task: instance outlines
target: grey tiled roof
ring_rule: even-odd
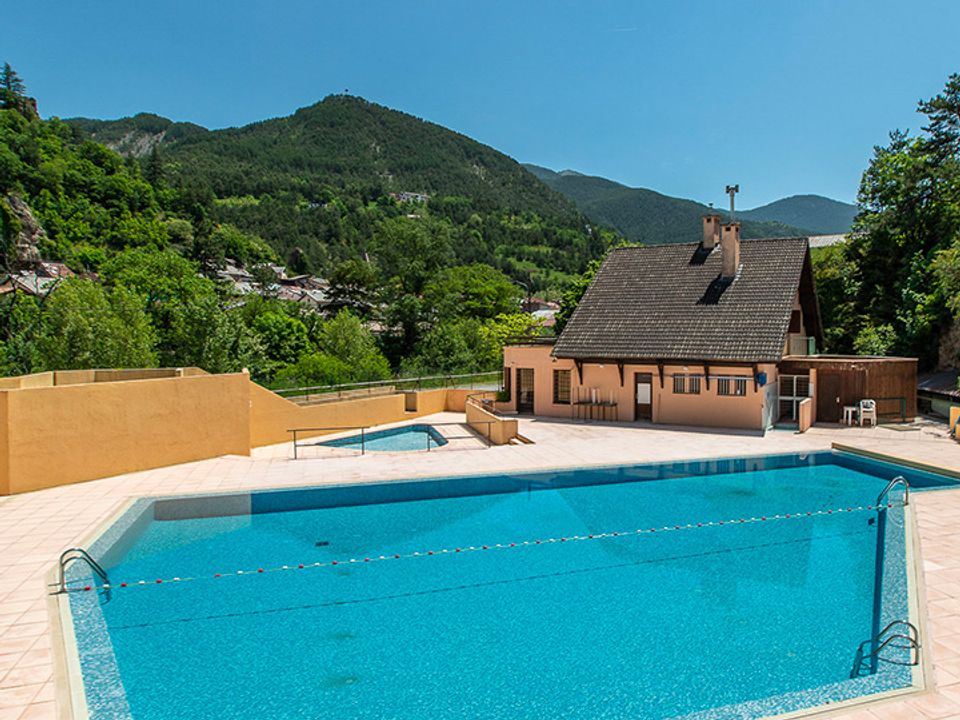
[[[719,247],[709,254],[697,243],[613,249],[554,346],[553,355],[560,358],[626,360],[779,361],[782,356],[794,300],[804,272],[809,273],[807,238],[741,240],[741,267],[736,279],[727,285],[720,280],[721,258]]]

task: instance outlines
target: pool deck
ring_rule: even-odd
[[[82,542],[111,514],[132,497],[217,492],[422,477],[710,458],[822,450],[838,443],[960,472],[960,445],[945,436],[945,426],[932,424],[918,429],[816,427],[801,435],[783,429],[765,434],[717,430],[521,419],[520,433],[535,443],[487,448],[480,445],[433,452],[339,454],[293,461],[290,443],[257,449],[251,457],[228,456],[29,493],[0,499],[0,720],[33,720],[60,717],[55,697],[65,689],[53,685],[54,660],[46,578],[62,550]],[[911,500],[918,522],[927,614],[925,642],[933,662],[934,687],[921,694],[818,715],[841,720],[960,719],[960,488],[915,494]],[[463,414],[442,413],[416,422],[458,422]]]

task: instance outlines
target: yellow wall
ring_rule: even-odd
[[[493,445],[504,445],[517,436],[518,432],[518,421],[514,418],[505,418],[496,416],[473,403],[468,403],[465,408],[467,423],[476,431],[489,439]]]
[[[256,384],[250,382],[250,447],[258,447],[292,440],[292,435],[287,431],[296,428],[358,428],[396,422],[444,411],[446,404],[446,389],[420,391],[416,393],[416,410],[411,412],[405,411],[405,397],[402,393],[386,396],[379,396],[304,406],[295,404]],[[299,437],[314,437],[340,431],[332,430],[299,433]]]
[[[8,494],[228,454],[249,454],[250,380],[245,373],[128,382],[115,382],[1,391],[6,409],[0,431],[5,438],[7,467],[2,489]]]
[[[250,381],[248,374],[210,375],[196,368],[138,370],[92,370],[62,371],[11,378],[0,390],[0,494],[10,494],[229,454],[249,454],[252,447],[291,441],[290,428],[366,427],[401,421],[450,409],[463,411],[466,396],[477,391],[439,389],[364,398],[306,406],[297,405]],[[302,434],[307,437],[337,432],[332,429]],[[413,411],[405,410],[408,398]]]
[[[754,386],[752,366],[710,366],[709,389],[703,377],[699,394],[674,394],[672,376],[676,373],[704,374],[703,365],[688,365],[686,372],[681,365],[664,365],[662,388],[657,365],[624,364],[622,385],[616,362],[586,363],[582,366],[582,380],[578,375],[573,360],[552,358],[550,346],[510,346],[505,349],[504,363],[512,372],[511,403],[496,403],[500,411],[516,410],[516,368],[530,368],[534,370],[534,414],[553,417],[577,417],[578,408],[572,404],[554,404],[553,399],[553,370],[571,370],[571,400],[575,402],[580,391],[587,398],[595,388],[600,400],[611,400],[617,404],[616,415],[607,409],[606,419],[632,423],[635,418],[635,372],[652,374],[652,422],[663,424],[708,426],[749,429],[762,429],[764,388]],[[747,378],[747,396],[721,396],[717,394],[717,376],[742,376]],[[777,370],[775,364],[760,364],[757,370],[767,373],[768,384],[777,380]],[[580,408],[580,418],[586,409]],[[600,419],[598,410],[595,418]]]
[[[10,484],[9,460],[8,439],[8,430],[9,426],[7,409],[8,403],[8,393],[4,392],[0,392],[0,495],[11,495]]]
[[[464,412],[466,408],[466,399],[472,396],[481,399],[494,399],[497,394],[493,391],[484,391],[473,389],[455,389],[451,388],[446,390],[445,410],[449,412]]]
[[[801,433],[805,432],[813,425],[814,419],[814,401],[809,397],[799,402],[798,415],[798,431]]]

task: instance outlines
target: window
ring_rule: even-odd
[[[673,374],[673,392],[676,394],[700,394],[700,376],[682,374]]]
[[[502,390],[501,401],[508,402],[512,400],[512,393],[511,389],[512,383],[512,368],[508,367],[504,367],[503,376],[503,386]]]
[[[800,334],[802,331],[802,315],[800,310],[792,310],[788,332],[794,334]]]
[[[571,400],[571,370],[553,370],[553,400],[554,404],[570,404]]]
[[[747,378],[743,377],[728,377],[726,378],[718,378],[717,385],[717,394],[721,396],[745,396],[747,388]]]

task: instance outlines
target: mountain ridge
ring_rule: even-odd
[[[544,182],[574,201],[583,214],[592,220],[613,227],[630,240],[653,244],[685,242],[699,237],[700,216],[707,212],[725,212],[692,200],[669,196],[647,188],[633,188],[603,177],[585,175],[569,169],[559,172],[526,162],[524,167]],[[829,234],[847,232],[857,207],[815,195],[797,195],[749,210],[736,212],[741,223],[744,237],[782,237],[796,235]]]

